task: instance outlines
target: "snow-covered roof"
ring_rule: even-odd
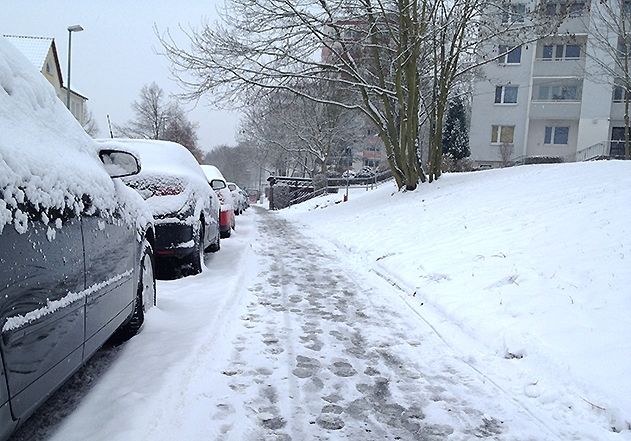
[[[219,179],[224,181],[225,182],[226,181],[223,175],[216,166],[204,164],[202,164],[201,167],[209,182],[213,180],[214,179]]]
[[[5,39],[15,46],[38,70],[42,71],[49,49],[53,43],[54,39],[50,37],[26,36],[11,35],[3,35]]]

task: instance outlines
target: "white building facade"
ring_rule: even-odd
[[[615,85],[615,77],[598,66],[597,60],[605,60],[613,54],[592,36],[594,29],[602,29],[601,16],[592,12],[599,2],[591,5],[587,1],[547,2],[543,4],[513,2],[513,6],[527,10],[537,7],[551,14],[557,13],[567,15],[554,36],[542,38],[534,42],[520,45],[517,41],[497,40],[489,51],[491,56],[501,55],[497,60],[484,65],[481,75],[475,83],[472,103],[470,136],[471,158],[478,168],[488,168],[524,162],[568,162],[600,156],[624,156],[623,92]],[[619,37],[612,33],[612,48]]]

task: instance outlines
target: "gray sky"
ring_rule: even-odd
[[[214,22],[217,18],[217,8],[224,4],[221,0],[2,0],[0,19],[0,33],[54,37],[65,82],[67,78],[68,25],[81,24],[85,30],[72,36],[72,59],[71,88],[88,97],[88,106],[97,122],[102,136],[106,136],[107,130],[106,114],[110,114],[113,123],[122,124],[132,117],[131,104],[138,96],[142,86],[154,81],[169,94],[178,93],[180,88],[170,77],[168,59],[156,53],[161,49],[154,32],[154,24],[162,31],[170,28],[174,37],[184,43],[185,39],[177,25],[199,27],[204,22]],[[216,111],[201,101],[196,108],[191,104],[183,103],[183,107],[190,111],[189,118],[199,123],[200,148],[207,150],[219,144],[233,144],[238,123],[238,114],[225,111]]]

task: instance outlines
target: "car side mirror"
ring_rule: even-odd
[[[223,181],[219,179],[212,179],[210,183],[211,187],[215,190],[219,190],[225,188],[226,188],[226,183]]]
[[[99,151],[99,156],[107,171],[111,178],[117,178],[135,175],[139,173],[141,169],[138,159],[132,154],[128,152],[117,150],[105,149]]]

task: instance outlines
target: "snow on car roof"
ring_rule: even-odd
[[[117,204],[115,186],[99,160],[96,145],[55,94],[53,87],[33,65],[11,44],[4,38],[0,36],[0,231],[11,222],[19,232],[24,233],[28,227],[27,215],[19,207],[27,201],[46,211],[50,209],[61,210],[70,209],[78,213],[83,208],[82,196],[89,195],[93,208],[105,213],[113,212]],[[45,222],[55,220],[46,218]]]
[[[141,166],[141,172],[136,176],[125,178],[125,182],[135,181],[139,180],[149,182],[164,181],[164,177],[175,177],[185,183],[185,187],[182,192],[174,195],[151,195],[145,201],[156,218],[163,218],[158,222],[165,222],[171,219],[164,217],[178,211],[192,200],[196,200],[193,215],[186,219],[187,223],[195,224],[198,220],[203,207],[213,192],[199,164],[190,151],[183,146],[174,142],[158,140],[130,139],[116,139],[97,139],[98,144],[103,148],[119,149],[133,153],[139,158]]]
[[[214,179],[218,179],[222,180],[226,182],[225,178],[221,172],[217,167],[212,165],[202,164],[201,167],[203,171],[206,176],[208,181],[210,181]]]
[[[201,180],[206,184],[206,178],[201,169],[197,161],[187,148],[177,143],[168,141],[154,140],[113,138],[115,139],[98,139],[97,141],[101,146],[114,149],[118,148],[127,151],[133,152],[139,157],[141,164],[141,171],[140,176],[161,174],[183,176]]]

